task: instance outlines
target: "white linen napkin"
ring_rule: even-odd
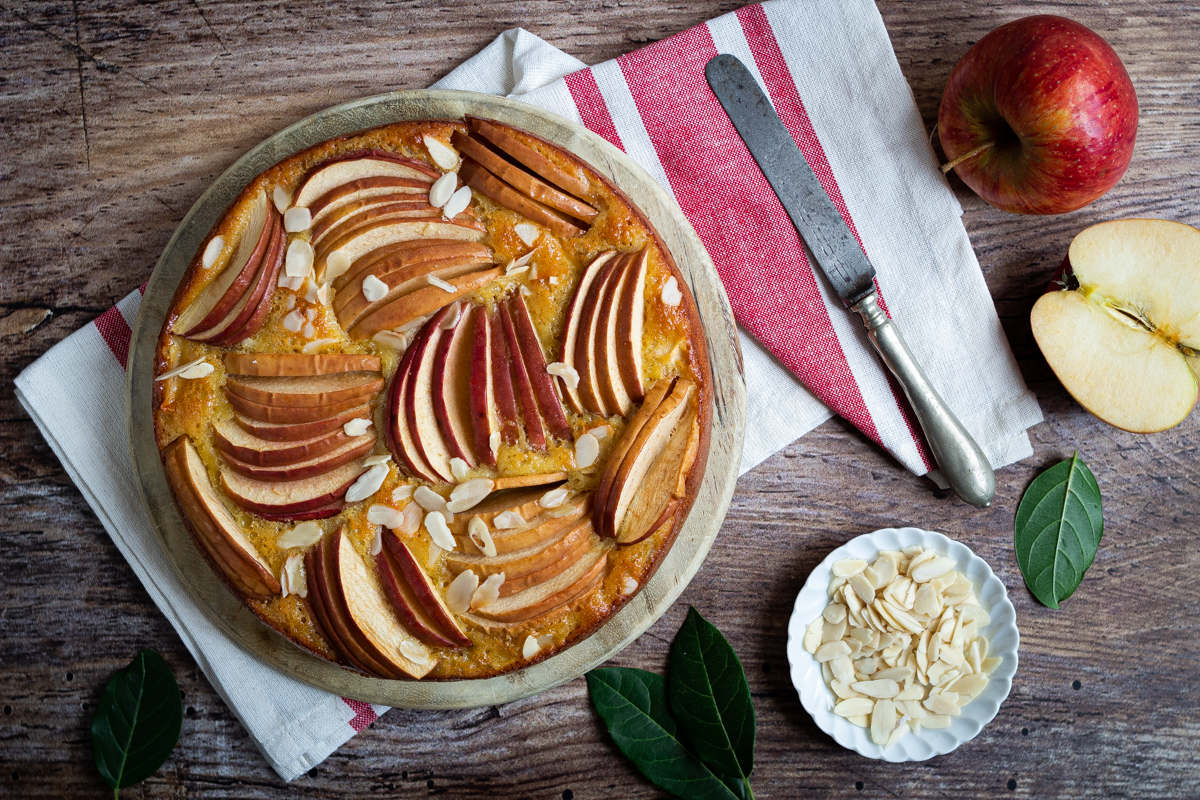
[[[741,16],[762,14],[776,34],[803,97],[864,243],[911,346],[935,383],[997,467],[1031,454],[1025,429],[1040,420],[1040,411],[1017,371],[960,220],[961,209],[937,171],[910,92],[900,72],[878,12],[869,0],[792,3],[779,0],[700,25],[720,52],[732,52],[756,69]],[[154,601],[175,628],[199,665],[275,770],[289,782],[313,767],[387,709],[329,695],[263,665],[231,643],[198,609],[164,557],[138,499],[125,437],[124,367],[141,293],[136,290],[92,323],[60,342],[16,378],[16,394]],[[510,30],[434,86],[509,95],[603,129],[670,191],[677,192],[638,114],[620,62],[609,62],[579,73],[584,65],[522,29]],[[825,420],[833,413],[754,338],[741,334],[749,401],[743,473]],[[842,345],[885,436],[885,445],[916,472],[922,472],[911,432],[905,445],[901,412],[880,390],[887,382],[845,312],[827,297]],[[900,283],[905,259],[917,257],[931,272],[907,290]],[[844,102],[857,97],[862,118],[846,119]],[[874,206],[890,209],[886,220],[863,212]],[[963,375],[959,364],[970,364],[974,373]],[[947,310],[946,297],[964,306]],[[612,113],[598,113],[596,98]],[[930,305],[929,293],[943,298]]]

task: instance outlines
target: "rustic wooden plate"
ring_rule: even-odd
[[[133,332],[126,390],[129,446],[142,500],[167,556],[200,607],[233,640],[264,663],[318,687],[351,698],[395,707],[441,709],[486,706],[520,699],[572,679],[613,656],[640,635],[671,605],[700,567],[719,530],[732,496],[742,449],[745,418],[745,390],[740,351],[732,311],[712,261],[676,202],[626,155],[595,134],[548,112],[508,99],[466,92],[428,90],[385,94],[347,103],[315,114],[268,138],[237,161],[203,194],[180,223],[149,279]],[[711,447],[704,479],[694,506],[674,545],[653,578],[636,597],[591,636],[547,660],[513,673],[487,679],[433,682],[387,681],[358,675],[304,652],[255,618],[219,581],[193,544],[171,499],[153,432],[151,398],[155,345],[174,291],[202,239],[231,202],[254,177],[286,157],[329,138],[398,121],[461,117],[468,114],[492,118],[524,128],[579,155],[623,190],[655,225],[693,291],[704,326],[713,376],[714,408]]]

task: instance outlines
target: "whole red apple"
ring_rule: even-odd
[[[1058,16],[1042,15],[1015,20],[996,29],[975,44],[954,68],[942,97],[937,127],[945,155],[964,182],[987,202],[1000,209],[1022,214],[1055,214],[1076,210],[1099,198],[1120,180],[1132,157],[1138,121],[1138,106],[1134,88],[1121,60],[1105,40],[1079,23]]]

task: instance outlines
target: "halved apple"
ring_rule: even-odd
[[[334,306],[340,326],[347,329],[352,327],[361,319],[404,295],[429,286],[428,276],[432,275],[441,280],[449,281],[477,271],[491,263],[491,258],[460,257],[450,259],[425,261],[411,264],[375,277],[383,282],[387,288],[386,295],[376,300],[367,299],[363,285],[367,277],[374,274],[374,270],[366,270],[363,278],[336,298]],[[377,266],[387,266],[385,262]]]
[[[209,558],[230,583],[250,597],[267,600],[281,591],[280,584],[268,565],[216,494],[209,480],[206,468],[190,438],[184,433],[164,448],[164,466],[168,483],[191,528],[195,531]]]
[[[471,406],[472,348],[474,340],[474,316],[469,305],[460,311],[457,323],[441,337],[433,360],[432,391],[433,408],[439,429],[452,457],[461,458],[471,469],[480,461],[475,449],[475,437],[472,425]]]
[[[294,408],[335,405],[349,400],[357,400],[356,406],[379,392],[383,386],[383,380],[378,373],[357,372],[353,373],[339,373],[317,376],[271,377],[243,376],[227,379],[226,388],[232,394],[259,405],[282,406]]]
[[[1175,222],[1147,219],[1130,219],[1102,223],[1084,230],[1072,241],[1065,265],[1065,290],[1047,292],[1035,304],[1030,315],[1033,334],[1045,358],[1067,391],[1088,411],[1113,426],[1135,433],[1150,433],[1171,428],[1187,417],[1197,400],[1196,356],[1200,349],[1200,230]]]
[[[498,305],[497,316],[503,330],[510,358],[510,367],[513,378],[513,382],[520,405],[527,443],[533,449],[541,451],[546,450],[546,438],[541,416],[537,404],[533,383],[524,360],[516,330],[506,303]]]
[[[331,574],[338,596],[334,601],[335,607],[339,600],[346,615],[347,628],[354,640],[373,658],[394,674],[416,678],[424,677],[437,664],[438,656],[432,653],[402,626],[394,613],[383,589],[371,574],[364,560],[342,530],[338,529],[329,540],[327,555],[332,557],[332,570],[326,567],[327,580]],[[424,660],[414,660],[412,653],[422,651],[426,656]]]
[[[545,180],[569,193],[581,198],[585,197],[589,190],[589,183],[586,176],[559,166],[534,148],[520,141],[499,123],[476,118],[469,118],[473,131],[501,151]]]
[[[645,246],[632,259],[624,274],[617,303],[618,312],[616,328],[616,356],[624,389],[634,404],[641,403],[645,396],[643,372],[643,345],[645,288],[648,271],[648,259],[649,247]]]
[[[610,412],[624,417],[629,415],[634,403],[625,389],[620,363],[621,357],[628,354],[619,352],[618,335],[619,302],[623,294],[621,290],[624,282],[630,274],[630,267],[635,259],[626,254],[606,279],[600,299],[595,326],[595,340],[593,352],[598,392],[603,406]]]
[[[306,440],[342,429],[345,424],[354,419],[371,417],[370,405],[360,405],[327,418],[303,423],[270,423],[235,413],[234,420],[243,431],[258,438],[275,442],[297,442]]]
[[[271,241],[261,261],[252,287],[237,312],[227,325],[219,325],[215,335],[200,334],[210,343],[222,347],[232,347],[255,335],[262,327],[272,306],[271,299],[276,288],[279,271],[283,263],[286,246],[286,235],[281,217],[273,214],[273,231]]]
[[[358,179],[336,186],[311,202],[308,206],[313,224],[318,224],[327,216],[339,210],[346,205],[366,201],[383,196],[403,195],[419,199],[427,198],[431,182],[424,179],[418,180],[385,176]]]
[[[405,219],[397,221],[381,221],[376,225],[367,225],[356,229],[348,239],[333,243],[314,261],[317,281],[324,281],[328,254],[336,250],[344,254],[352,263],[371,252],[384,247],[402,242],[420,239],[446,239],[477,242],[482,240],[487,232],[475,221],[444,221],[439,218],[424,219]]]
[[[196,299],[182,311],[172,327],[173,332],[188,338],[213,328],[228,315],[251,287],[261,259],[269,243],[272,230],[272,219],[270,202],[264,192],[259,192],[250,207],[245,228],[240,233],[234,253],[224,268],[209,282]]]
[[[352,484],[366,469],[360,460],[342,466],[315,477],[285,482],[268,482],[246,477],[225,468],[220,470],[221,487],[234,503],[250,512],[277,515],[300,514],[329,506],[341,499]]]
[[[417,181],[431,185],[439,176],[437,172],[421,162],[380,152],[351,154],[323,162],[310,171],[294,194],[293,206],[310,208],[317,200],[323,200],[328,193],[344,186],[367,179],[386,178],[397,178]]]
[[[451,141],[463,153],[500,179],[531,198],[559,212],[590,224],[598,214],[595,208],[580,200],[556,189],[503,157],[494,151],[480,139],[456,130]]]
[[[551,208],[517,191],[471,159],[465,157],[459,171],[461,179],[474,190],[495,202],[547,227],[554,233],[565,238],[581,236],[586,231]]]
[[[439,327],[449,309],[443,307],[425,323],[423,335],[409,348],[416,351],[405,382],[404,413],[417,451],[424,462],[430,466],[435,476],[443,482],[455,482],[450,466],[451,452],[440,431],[433,403],[433,377],[437,350],[441,339],[448,333]]]
[[[346,273],[333,280],[333,287],[340,292],[354,280],[360,280],[369,271],[379,276],[415,263],[448,259],[472,257],[487,261],[492,260],[492,250],[485,245],[475,242],[440,239],[415,239],[394,243],[371,251],[352,262]]]
[[[607,262],[617,255],[615,251],[605,251],[594,258],[584,270],[565,312],[561,353],[561,361],[575,370],[581,377],[591,361],[590,355],[586,360],[576,361],[576,344],[579,339],[581,324],[585,316],[586,299],[593,282]],[[567,384],[565,380],[559,379],[563,394],[569,408],[576,413],[584,413],[585,409],[582,403],[578,388]]]
[[[271,441],[254,436],[248,433],[232,420],[217,420],[213,426],[213,443],[218,452],[246,464],[265,467],[276,467],[304,462],[331,452],[359,437],[351,438],[341,428],[305,440],[293,441]]]
[[[520,345],[520,353],[542,416],[551,435],[570,441],[574,439],[561,401],[556,390],[553,377],[547,372],[547,363],[540,339],[533,324],[527,305],[520,294],[514,294],[507,302],[508,312],[512,319],[515,334]]]
[[[623,254],[606,261],[590,284],[584,300],[575,340],[573,363],[579,374],[578,393],[583,409],[606,417],[618,411],[607,407],[603,400],[600,386],[602,379],[601,374],[603,367],[598,356],[599,341],[603,333],[601,326],[602,316],[600,312],[609,281],[622,271],[627,256]]]
[[[502,321],[499,314],[489,316],[489,325],[491,340],[492,378],[495,392],[496,408],[499,417],[503,442],[510,445],[516,444],[519,438],[517,406],[512,379],[511,363],[512,357],[509,351]]]
[[[239,415],[262,422],[281,423],[291,424],[313,422],[340,415],[341,413],[360,406],[363,402],[364,397],[355,397],[332,405],[309,407],[271,406],[255,403],[231,392],[226,386],[224,392],[229,404]]]
[[[408,424],[405,402],[417,353],[423,350],[425,338],[431,329],[426,325],[420,329],[406,351],[392,378],[384,411],[384,422],[388,447],[398,465],[402,465],[407,473],[421,480],[432,483],[439,481],[432,469],[425,461],[418,450],[413,434]]]
[[[473,319],[469,377],[469,401],[470,421],[475,450],[483,464],[493,469],[497,468],[497,452],[492,446],[492,434],[500,432],[500,418],[496,400],[491,346],[492,339],[490,318],[484,305],[473,306],[470,312]]]
[[[379,372],[383,366],[379,356],[352,354],[254,353],[227,353],[222,357],[226,375],[241,375],[263,377],[286,377],[313,376],[362,371]]]
[[[409,593],[403,597],[406,604],[411,604],[413,616],[420,620],[423,627],[431,629],[442,643],[425,639],[428,643],[446,647],[465,647],[471,645],[471,641],[462,630],[453,614],[445,604],[439,591],[407,546],[394,532],[383,533],[383,547],[380,555],[386,553],[398,585],[402,583]]]
[[[607,566],[607,557],[612,545],[593,536],[593,542],[585,555],[577,560],[566,570],[549,580],[498,600],[473,612],[472,616],[504,623],[514,623],[536,618],[552,610],[560,608],[574,601],[597,586]]]
[[[335,449],[303,461],[275,466],[261,466],[245,462],[223,452],[225,462],[231,470],[241,475],[261,481],[270,482],[294,481],[317,476],[328,472],[363,456],[369,455],[373,449],[377,437],[372,433],[350,439]]]
[[[453,291],[447,291],[439,286],[431,285],[408,293],[367,315],[352,327],[349,333],[353,338],[369,338],[381,330],[394,329],[420,316],[428,315],[481,288],[501,276],[502,268],[496,267],[469,273],[446,281]]]

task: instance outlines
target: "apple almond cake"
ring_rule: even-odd
[[[543,659],[591,634],[645,585],[676,538],[699,489],[709,446],[712,400],[708,357],[697,307],[667,249],[647,219],[611,182],[566,150],[508,124],[471,118],[399,123],[324,142],[278,163],[250,183],[208,234],[176,291],[157,347],[154,424],[169,485],[193,541],[219,577],[261,621],[309,652],[364,674],[387,679],[463,679],[493,676]]]

